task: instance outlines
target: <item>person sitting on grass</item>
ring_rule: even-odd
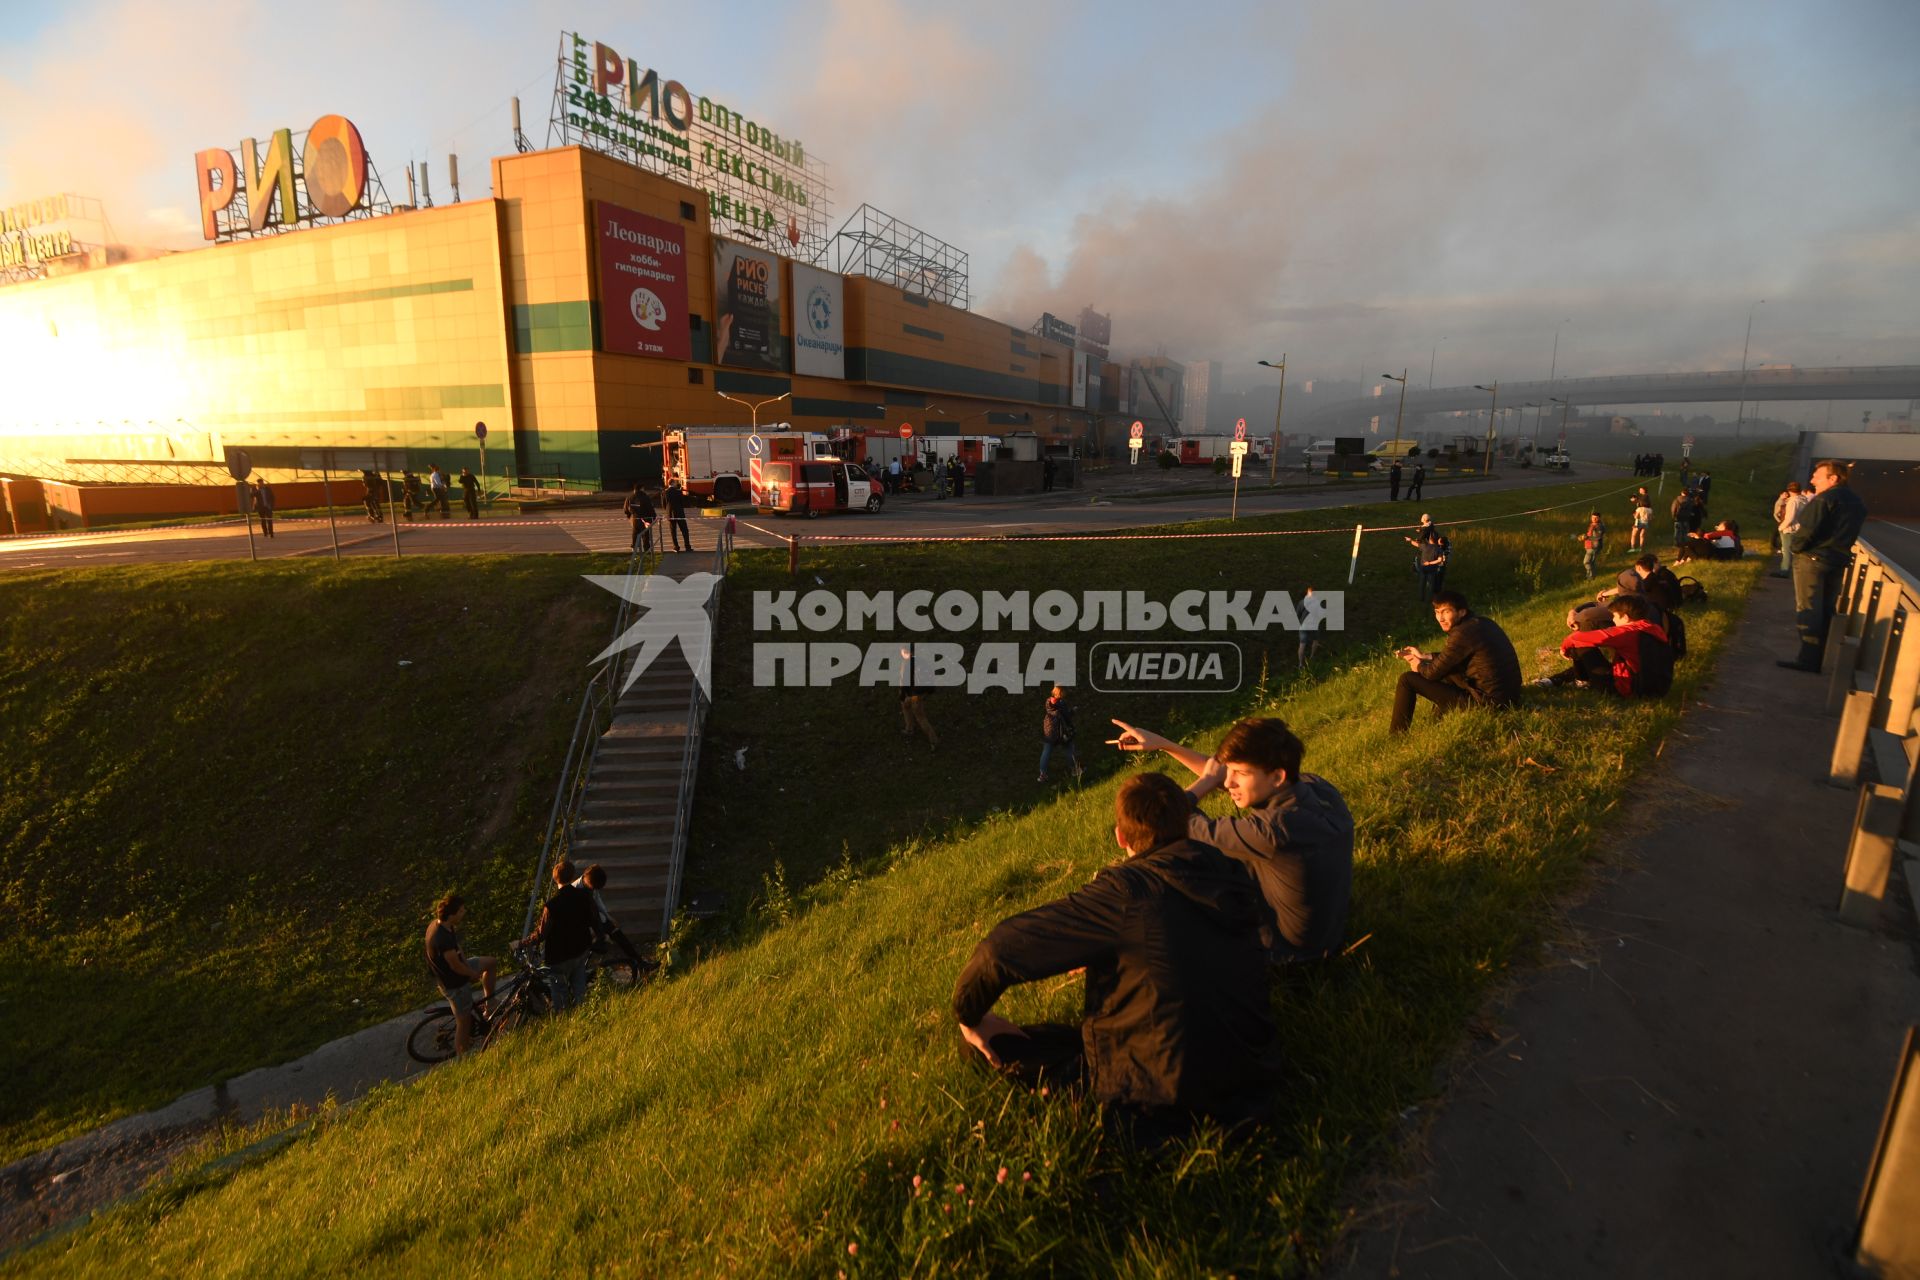
[[[1730,519],[1722,519],[1710,530],[1689,535],[1680,560],[1701,559],[1740,559],[1744,553],[1737,522]]]
[[[427,964],[456,1018],[455,1053],[464,1054],[470,1046],[475,1033],[474,982],[479,982],[483,1000],[490,1000],[493,987],[495,962],[491,957],[465,956],[458,930],[464,922],[467,909],[462,895],[449,893],[436,905],[434,920],[429,924],[424,940]]]
[[[1560,652],[1570,660],[1570,666],[1562,672],[1535,681],[1539,686],[1571,685],[1604,690],[1622,697],[1661,697],[1671,690],[1673,674],[1673,651],[1664,629],[1648,618],[1648,606],[1638,595],[1619,595],[1608,605],[1613,625],[1604,629],[1575,631],[1563,639]]]
[[[1389,727],[1390,734],[1408,732],[1418,697],[1432,701],[1438,717],[1461,705],[1504,706],[1517,702],[1523,682],[1518,658],[1506,633],[1490,619],[1473,614],[1463,594],[1443,589],[1431,597],[1435,620],[1448,639],[1439,653],[1424,652],[1413,646],[1404,647],[1395,654],[1410,667],[1398,680]]]
[[[1260,895],[1242,864],[1187,836],[1191,803],[1175,781],[1148,771],[1129,778],[1116,794],[1114,837],[1127,857],[1063,898],[1003,920],[977,945],[957,981],[951,1006],[970,1053],[1026,1087],[1085,1088],[1116,1121],[1145,1141],[1165,1140],[1185,1132],[1198,1114],[1232,1125],[1263,1115],[1279,1062],[1260,935]],[[991,1011],[1004,990],[1084,968],[1084,1016],[1077,1026],[1054,1023],[1020,1026]]]
[[[1111,744],[1128,751],[1164,751],[1197,776],[1188,789],[1187,837],[1213,846],[1245,865],[1261,890],[1265,906],[1261,937],[1276,964],[1319,959],[1336,954],[1344,940],[1351,889],[1354,823],[1343,797],[1327,779],[1302,773],[1304,746],[1283,721],[1272,718],[1245,718],[1235,723],[1212,755],[1189,749],[1158,734],[1114,719],[1122,733]],[[1211,818],[1199,811],[1198,800],[1222,787],[1242,813],[1235,817]]]

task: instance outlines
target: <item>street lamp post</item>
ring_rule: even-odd
[[[757,434],[758,428],[757,414],[760,408],[789,397],[792,392],[787,392],[755,402],[750,402],[724,392],[715,392],[719,397],[749,408],[752,416],[752,428]]]
[[[1495,433],[1499,383],[1497,379],[1491,386],[1475,384],[1475,389],[1488,390],[1492,395],[1489,414],[1489,424],[1483,461],[1483,476],[1490,474],[1490,463]]]
[[[1759,305],[1765,305],[1765,298],[1753,303],[1749,309],[1741,366],[1740,401],[1736,419],[1736,440],[1740,439],[1744,415],[1744,396],[1747,383],[1747,365],[1754,314]]]
[[[1434,343],[1430,351],[1429,390],[1433,389],[1435,362],[1437,356],[1437,346],[1448,339],[1444,335]]]
[[[1403,367],[1403,374],[1397,377],[1388,373],[1383,373],[1381,377],[1400,382],[1401,388],[1396,416],[1394,441],[1395,447],[1395,457],[1398,457],[1401,432],[1408,370]]]
[[[1550,396],[1551,401],[1563,405],[1563,415],[1560,429],[1558,450],[1564,453],[1568,414],[1570,410],[1570,400]]]
[[[1284,352],[1277,365],[1264,359],[1258,362],[1261,366],[1278,369],[1280,373],[1280,385],[1273,434],[1272,455],[1270,459],[1270,486],[1277,483],[1277,471],[1281,448],[1281,424],[1283,407],[1287,357]]]

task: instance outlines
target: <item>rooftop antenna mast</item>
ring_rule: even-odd
[[[520,99],[515,95],[511,100],[511,123],[513,140],[517,153],[529,153],[533,148],[531,143],[522,130],[521,122]]]
[[[453,195],[453,203],[458,204],[460,200],[459,189],[459,176],[457,154],[450,153],[448,158],[449,174],[449,180]]]

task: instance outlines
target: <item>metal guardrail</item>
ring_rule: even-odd
[[[530,933],[542,901],[543,880],[554,861],[568,855],[597,747],[611,722],[618,695],[617,685],[623,657],[632,662],[633,655],[613,654],[596,669],[584,689],[533,877],[521,937]],[[634,605],[623,593],[612,632],[615,640],[628,628]],[[636,547],[630,556],[625,575],[630,579],[643,571],[644,553]]]
[[[1859,540],[1844,579],[1827,643],[1828,710],[1840,716],[1828,777],[1834,786],[1858,788],[1858,802],[1850,834],[1840,917],[1849,924],[1870,925],[1883,901],[1895,856],[1920,859],[1920,785],[1916,781],[1916,764],[1920,762],[1920,611],[1920,580],[1885,558],[1869,542]],[[1910,877],[1920,872],[1920,861],[1908,866]]]
[[[698,768],[705,718],[710,702],[700,681],[694,678],[691,683],[686,720],[687,727],[678,786],[674,825],[669,858],[668,876],[659,934],[662,939],[668,936],[681,888],[687,838]],[[729,568],[734,542],[734,519],[728,518],[719,524],[711,571],[718,579],[706,603],[709,627],[709,663],[716,633],[720,598]]]

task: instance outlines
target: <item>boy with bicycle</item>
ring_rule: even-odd
[[[459,894],[449,894],[436,905],[435,918],[426,930],[425,945],[427,964],[454,1014],[456,1021],[455,1053],[464,1054],[472,1042],[475,1024],[473,982],[479,981],[483,1001],[492,997],[495,961],[490,957],[465,957],[458,931],[467,915],[464,900]]]

